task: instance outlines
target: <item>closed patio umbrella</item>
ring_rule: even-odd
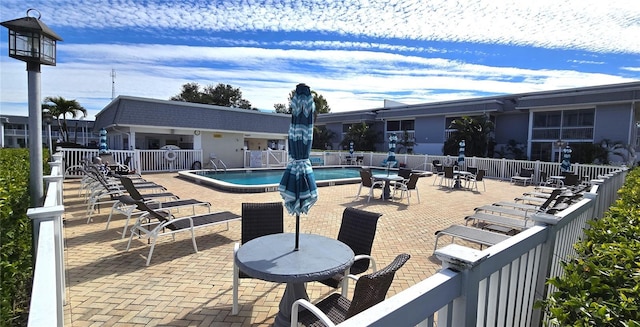
[[[391,167],[395,165],[396,160],[395,153],[397,140],[397,136],[395,133],[391,133],[389,137],[389,149],[387,161],[387,167]]]
[[[562,151],[563,154],[562,159],[561,167],[561,171],[566,172],[570,171],[571,169],[571,157],[572,149],[567,145]]]
[[[317,189],[311,163],[309,157],[312,145],[313,131],[313,117],[315,106],[309,87],[304,84],[298,84],[294,95],[291,101],[291,108],[292,114],[291,123],[288,134],[289,157],[289,161],[283,175],[278,189],[284,201],[284,206],[291,215],[296,215],[296,234],[294,251],[299,249],[299,217],[301,213],[308,213],[308,211],[318,198]]]
[[[459,153],[457,161],[458,165],[458,170],[461,170],[461,166],[464,164],[465,158],[465,140],[461,140],[459,143]],[[460,180],[460,176],[458,173],[454,187],[455,188],[460,188],[461,186]]]
[[[350,141],[349,146],[349,152],[351,157],[353,157],[354,149],[354,142],[352,141]]]
[[[458,164],[459,166],[463,164],[465,160],[465,140],[463,140],[459,142],[459,147]]]
[[[107,133],[106,129],[102,128],[101,128],[99,132],[100,139],[99,148],[99,154],[108,153],[107,138]]]

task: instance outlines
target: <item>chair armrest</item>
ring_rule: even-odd
[[[314,315],[328,327],[333,327],[336,325],[328,318],[329,317],[314,305],[308,301],[304,299],[298,299],[293,303],[291,313],[291,327],[298,327],[298,314],[299,306],[303,306],[305,308]]]
[[[354,262],[359,260],[368,259],[370,260],[370,267],[372,268],[373,272],[375,272],[377,271],[375,261],[373,257],[369,255],[356,255],[354,258]]]
[[[360,276],[349,274],[345,276],[347,277],[345,278],[349,278],[355,281],[359,281],[357,280],[361,277]]]

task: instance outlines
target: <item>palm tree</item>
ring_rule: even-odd
[[[449,128],[451,129],[455,129],[455,131],[445,143],[445,154],[457,154],[458,150],[458,143],[462,140],[466,141],[465,151],[467,156],[479,156],[483,157],[487,156],[488,151],[492,141],[492,133],[494,130],[494,123],[485,115],[481,116],[473,117],[466,116],[453,120]]]
[[[52,116],[56,118],[61,129],[61,131],[63,142],[69,142],[68,136],[67,119],[67,114],[72,118],[77,118],[80,112],[83,117],[87,117],[87,110],[83,107],[75,100],[68,100],[59,96],[57,97],[46,97],[42,106],[43,110],[48,111]]]
[[[348,146],[350,142],[354,141],[354,148],[360,151],[375,151],[375,144],[379,142],[380,140],[381,133],[376,131],[368,125],[363,122],[361,123],[352,125],[349,129],[345,136],[340,145],[344,147]]]

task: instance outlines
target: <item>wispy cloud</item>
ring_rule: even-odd
[[[147,1],[143,2],[82,0],[76,1],[41,1],[31,3],[47,17],[55,17],[55,25],[74,28],[105,29],[157,30],[176,29],[185,31],[214,32],[320,32],[385,39],[399,39],[429,41],[490,43],[609,52],[640,53],[640,45],[636,37],[640,34],[640,4],[626,0],[570,0],[561,2],[549,0],[527,1],[512,0],[496,1],[487,0],[481,1],[416,0],[402,1],[317,1],[284,0],[266,3],[261,1]],[[4,0],[2,16],[25,10],[24,2],[20,0]],[[196,32],[190,37],[198,37]]]
[[[225,83],[241,89],[245,98],[260,109],[272,109],[274,103],[284,103],[296,83],[305,82],[323,95],[335,112],[380,107],[385,98],[407,103],[429,102],[484,95],[525,92],[633,81],[640,78],[640,41],[640,5],[626,0],[602,1],[589,0],[549,1],[421,1],[273,1],[266,4],[262,1],[98,1],[94,0],[58,1],[38,0],[28,5],[38,9],[49,26],[66,32],[58,48],[58,67],[43,67],[42,82],[43,96],[58,95],[78,100],[94,113],[110,102],[112,89],[111,70],[116,69],[115,94],[167,99],[178,93],[183,83],[196,82],[202,85]],[[26,95],[24,64],[1,56],[2,112],[24,110]],[[2,21],[21,17],[26,9],[23,1],[5,0],[0,4]],[[2,36],[2,53],[6,53],[6,36]]]

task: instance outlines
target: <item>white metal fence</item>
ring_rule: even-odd
[[[462,168],[471,167],[475,167],[486,170],[485,177],[505,180],[517,175],[524,168],[532,168],[534,171],[534,181],[539,183],[540,171],[548,172],[548,176],[557,175],[561,174],[560,163],[522,160],[490,158],[466,157],[464,162],[461,165]],[[452,164],[457,162],[457,157],[452,156],[434,155],[424,155],[396,154],[395,156],[398,163],[410,169],[432,171],[432,161],[437,160],[446,165]],[[610,166],[573,163],[570,169],[580,176],[589,179],[597,179],[598,177],[620,169],[618,166]],[[345,163],[345,158],[351,155],[347,152],[341,152],[330,151],[326,152],[312,152],[310,157],[318,157],[323,159],[325,165],[340,165]],[[362,157],[364,166],[383,166],[383,162],[388,157],[387,153],[369,152],[354,152],[353,156]]]
[[[582,200],[556,215],[538,214],[531,216],[537,225],[484,250],[477,250],[452,244],[437,250],[435,255],[443,261],[443,268],[439,272],[339,325],[342,326],[537,326],[546,318],[533,306],[537,300],[545,298],[550,291],[545,283],[548,278],[563,275],[560,262],[574,255],[573,244],[582,237],[588,220],[600,218],[617,197],[617,191],[623,184],[627,173],[627,169],[618,169],[591,181],[594,185]],[[60,151],[53,156],[51,175],[44,178],[48,187],[43,207],[29,209],[27,214],[34,222],[36,250],[34,278],[29,319],[29,326],[62,326],[64,321],[63,308],[65,301],[65,280],[62,215],[64,211],[63,200],[63,179],[67,160]],[[65,150],[64,154],[84,158],[83,153]],[[500,164],[514,167],[528,162],[518,162],[509,161]],[[117,154],[124,157],[128,153]]]
[[[594,181],[594,185],[582,200],[556,215],[540,214],[532,215],[537,225],[484,250],[466,248],[453,244],[437,250],[435,255],[444,262],[442,270],[430,277],[346,321],[339,326],[534,326],[538,326],[547,319],[539,309],[534,308],[535,302],[545,298],[552,290],[544,283],[550,278],[563,275],[561,262],[575,255],[573,244],[583,237],[588,220],[601,218],[602,214],[614,201],[616,192],[623,185],[627,172],[625,168]]]
[[[141,173],[158,172],[167,172],[194,169],[198,162],[202,168],[209,164],[203,160],[202,150],[110,150],[114,162],[123,163],[129,158],[129,168]],[[541,171],[547,172],[549,176],[560,175],[560,163],[520,160],[488,158],[467,157],[461,165],[464,168],[471,166],[487,170],[485,177],[506,180],[516,175],[524,168],[532,168],[534,172],[534,181],[538,183]],[[288,152],[281,150],[265,150],[263,151],[245,151],[243,163],[245,168],[254,167],[284,167],[288,160]],[[422,155],[396,154],[396,158],[399,164],[411,169],[432,171],[432,160],[438,160],[444,164],[452,164],[457,161],[457,157],[437,155]],[[76,172],[73,167],[80,165],[82,160],[89,160],[98,155],[98,149],[59,149],[64,155],[65,166],[68,167],[66,176],[82,176],[81,172]],[[596,179],[620,168],[616,166],[608,166],[574,163],[571,170],[585,179]],[[349,164],[346,157],[351,156],[348,152],[328,151],[324,152],[312,152],[310,157],[320,159],[313,162],[326,166]],[[354,152],[353,157],[361,157],[363,166],[382,166],[383,161],[387,158],[387,153],[367,152]]]
[[[63,326],[64,320],[63,306],[65,302],[65,290],[64,243],[62,216],[64,212],[63,197],[64,166],[61,153],[57,153],[52,156],[53,162],[50,162],[51,168],[51,174],[44,177],[47,187],[43,207],[29,208],[27,212],[28,217],[33,220],[34,236],[35,265],[29,313],[28,326]]]

